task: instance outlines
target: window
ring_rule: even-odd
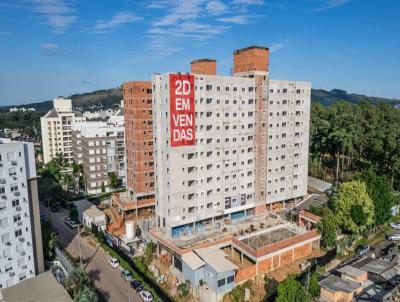
[[[18,230],[16,230],[15,233],[15,237],[18,237],[22,235],[22,230],[20,229]]]
[[[221,287],[225,285],[225,279],[222,279],[218,280],[218,287]]]
[[[234,282],[234,275],[227,277],[227,284]]]

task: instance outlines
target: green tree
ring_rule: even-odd
[[[61,181],[62,186],[63,184],[64,190],[65,190],[67,194],[67,199],[69,203],[70,197],[70,187],[74,185],[74,183],[75,183],[72,175],[65,173],[67,174],[63,174]]]
[[[85,287],[90,287],[90,280],[85,271],[78,267],[75,267],[69,274],[66,278],[64,282],[64,285],[66,289],[69,293],[74,299],[77,297],[79,292]]]
[[[84,287],[80,289],[77,295],[74,299],[74,302],[97,302],[99,301],[97,293],[91,288],[86,286],[84,286]]]
[[[57,237],[52,227],[51,221],[49,220],[42,220],[41,222],[42,236],[43,250],[45,259],[52,260],[54,259],[54,247]]]
[[[69,218],[70,218],[75,221],[78,221],[79,219],[79,214],[76,208],[74,207],[72,207],[69,212]]]
[[[390,219],[391,215],[391,209],[394,204],[394,197],[393,192],[390,181],[387,177],[383,176],[377,175],[373,168],[363,171],[355,177],[365,182],[367,187],[367,191],[373,202],[374,206],[375,217],[375,221],[376,225],[380,225],[386,222]]]
[[[353,234],[359,234],[367,230],[374,222],[374,206],[372,201],[367,192],[366,186],[363,182],[356,180],[342,184],[339,188],[337,194],[332,199],[332,207],[340,225],[344,230]]]
[[[108,174],[109,178],[110,188],[115,189],[119,187],[119,181],[117,177],[115,172],[109,172]]]
[[[154,242],[150,241],[146,246],[144,256],[145,263],[148,265],[150,265],[153,259],[153,255],[155,251],[156,247],[156,244]]]
[[[278,285],[278,295],[275,301],[278,302],[308,302],[310,301],[310,297],[308,293],[298,280],[297,282],[297,280],[292,276],[288,276],[283,282]]]
[[[73,161],[72,166],[73,171],[72,173],[73,179],[75,183],[75,191],[78,192],[83,186],[84,181],[83,179],[84,175],[83,170],[83,166],[82,164],[78,164],[74,162]]]
[[[338,230],[337,220],[335,216],[331,210],[327,209],[321,219],[317,226],[318,231],[321,233],[321,242],[322,246],[326,248],[330,248],[334,246],[336,242],[337,236],[337,228]]]
[[[187,280],[184,282],[180,283],[177,287],[177,291],[179,295],[183,297],[187,297],[189,295],[190,291],[189,292],[190,286],[190,282],[191,281]]]
[[[320,296],[320,286],[318,281],[319,275],[317,272],[314,272],[311,276],[309,280],[308,292],[311,297],[312,298],[316,298]]]

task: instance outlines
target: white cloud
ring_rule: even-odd
[[[229,9],[229,7],[225,4],[222,2],[218,0],[212,0],[206,4],[206,9],[209,14],[215,16],[217,16],[227,12]]]
[[[69,52],[68,50],[61,48],[58,44],[52,43],[43,43],[39,45],[41,49],[44,54],[52,56],[63,56],[68,54]]]
[[[122,25],[132,23],[142,19],[142,18],[130,12],[120,12],[115,15],[109,20],[105,21],[98,21],[94,28],[95,31],[100,32],[106,32],[118,27]]]
[[[223,17],[218,19],[219,21],[227,23],[232,23],[236,24],[243,25],[250,23],[251,19],[262,17],[261,15],[234,15],[236,16]]]
[[[323,0],[320,6],[312,10],[314,12],[319,12],[334,8],[336,8],[344,5],[352,1],[353,0]]]
[[[52,43],[42,43],[41,45],[40,43],[41,48],[45,50],[53,50],[58,48],[60,47],[56,44]]]
[[[235,25],[243,25],[248,23],[252,17],[258,17],[248,12],[252,5],[259,5],[264,3],[260,0],[236,0],[232,1],[218,0],[171,0],[167,2],[163,0],[153,1],[147,7],[160,9],[161,15],[155,19],[151,20],[151,26],[147,33],[150,40],[149,46],[152,59],[163,58],[181,49],[175,45],[194,43],[203,43],[225,32]],[[232,15],[234,11],[238,15]]]
[[[280,42],[272,43],[269,47],[269,49],[271,53],[276,52],[284,48],[288,47],[288,45],[290,41],[288,40],[284,40]]]
[[[26,0],[29,5],[29,9],[35,13],[41,15],[45,23],[52,27],[53,32],[58,33],[63,33],[68,30],[71,25],[77,21],[77,17],[73,14],[74,10],[71,3],[64,0]]]
[[[237,5],[260,5],[264,4],[264,1],[262,0],[234,0],[233,3]]]

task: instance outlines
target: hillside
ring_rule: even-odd
[[[69,96],[72,100],[74,107],[82,111],[88,110],[93,106],[107,108],[112,108],[118,105],[122,98],[122,88],[113,88],[111,89],[101,90],[80,94],[76,94]],[[322,104],[328,106],[336,101],[343,100],[355,104],[365,101],[376,104],[384,102],[395,104],[400,103],[400,100],[367,96],[358,94],[347,93],[346,91],[338,89],[334,89],[330,91],[319,89],[312,89],[312,102],[317,102]],[[50,100],[41,102],[27,104],[22,106],[35,108],[38,111],[49,111],[52,107],[52,103]],[[7,111],[11,106],[0,107],[0,111]]]
[[[330,91],[319,89],[312,89],[312,102],[318,102],[324,105],[328,106],[335,102],[339,100],[343,100],[353,104],[355,104],[363,102],[367,102],[375,104],[384,103],[393,103],[393,105],[400,102],[400,100],[376,97],[372,97],[358,94],[347,93],[347,91],[338,89],[333,89]]]

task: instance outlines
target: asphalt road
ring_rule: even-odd
[[[40,209],[41,213],[44,213],[47,217],[51,219],[53,227],[59,231],[58,242],[71,254],[75,257],[79,258],[79,238],[80,240],[83,267],[91,279],[107,301],[114,302],[130,301],[135,302],[143,301],[142,300],[136,291],[132,289],[129,283],[124,281],[121,276],[121,269],[117,268],[115,269],[110,266],[108,262],[108,256],[103,254],[102,249],[100,249],[93,244],[91,244],[84,238],[77,237],[77,230],[72,230],[64,223],[64,219],[67,215],[68,211],[63,209],[58,212],[52,212],[41,204]]]

